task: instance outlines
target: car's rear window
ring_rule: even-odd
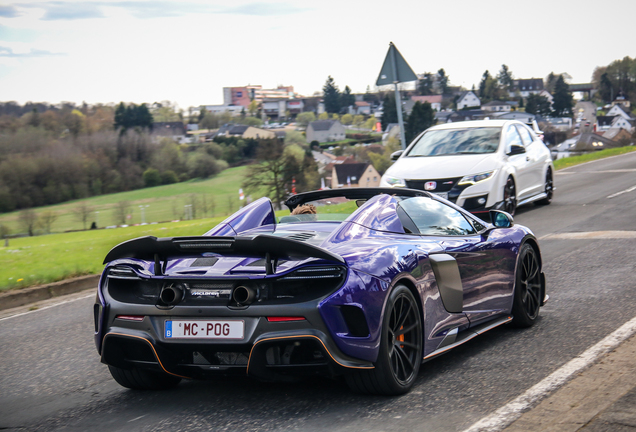
[[[407,153],[406,157],[436,156],[449,155],[494,153],[497,149],[500,141],[501,128],[491,127],[484,127],[482,128],[470,128],[454,129],[432,130],[424,133],[411,149]]]

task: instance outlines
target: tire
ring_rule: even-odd
[[[508,213],[512,216],[514,216],[517,204],[516,195],[516,190],[514,181],[512,177],[508,177],[507,181],[504,187],[503,198],[503,205],[502,210]]]
[[[546,178],[544,186],[544,192],[546,193],[547,197],[543,199],[536,202],[536,204],[541,205],[549,205],[552,200],[554,189],[552,172],[549,167],[546,173]]]
[[[529,327],[533,325],[538,317],[540,308],[542,287],[541,286],[541,271],[536,251],[532,246],[526,243],[521,248],[518,258],[517,264],[512,312],[513,318],[512,323],[519,327]]]
[[[355,392],[385,395],[397,395],[407,393],[412,387],[417,377],[422,359],[422,321],[419,306],[410,290],[403,285],[397,285],[390,295],[387,304],[382,325],[381,338],[377,361],[374,363],[375,368],[370,370],[351,370],[345,377],[350,388]]]
[[[164,390],[177,386],[181,380],[181,378],[164,373],[151,371],[142,369],[130,369],[128,370],[109,365],[109,369],[112,376],[121,386],[131,389],[140,390]]]

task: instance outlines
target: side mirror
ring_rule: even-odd
[[[513,144],[514,145],[511,145],[509,150],[507,153],[509,156],[526,153],[525,147],[521,145],[517,145]]]
[[[402,155],[404,150],[398,150],[390,155],[390,159],[393,161],[395,161]]]
[[[490,210],[489,213],[492,224],[497,228],[511,228],[514,224],[513,217],[508,213],[503,211],[497,210]]]

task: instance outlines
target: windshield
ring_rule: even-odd
[[[442,130],[435,130],[429,131],[424,134],[420,138],[406,155],[408,157],[433,156],[464,154],[474,154],[493,153],[497,150],[500,139],[501,128],[489,127],[481,128],[450,129]]]

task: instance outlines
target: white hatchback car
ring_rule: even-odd
[[[514,215],[516,207],[529,203],[550,204],[554,190],[553,176],[554,170],[549,150],[530,128],[516,120],[484,120],[448,123],[431,127],[418,136],[404,151],[395,152],[391,157],[396,161],[382,177],[380,187],[403,187],[424,190],[438,195],[475,214],[487,214],[490,209],[499,209]]]

